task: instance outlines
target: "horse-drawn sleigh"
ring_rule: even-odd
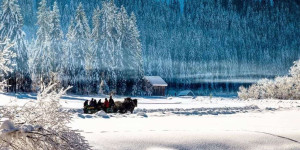
[[[86,100],[84,103],[84,110],[83,108],[84,113],[88,114],[92,114],[102,110],[106,112],[107,113],[125,113],[129,112],[133,113],[134,108],[137,107],[137,99],[125,98],[123,102],[119,101],[114,102],[112,99],[111,97],[108,105],[106,102],[102,103],[101,100],[101,98],[98,102],[94,99],[90,100],[91,101]]]

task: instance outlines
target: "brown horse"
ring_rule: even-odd
[[[134,108],[137,107],[137,99],[126,98],[125,97],[124,102],[119,102],[121,101],[115,102],[114,112],[125,113],[129,111],[132,113],[133,113]]]

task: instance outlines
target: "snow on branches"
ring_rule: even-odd
[[[37,100],[31,101],[22,106],[9,106],[0,108],[0,113],[5,121],[1,124],[0,141],[0,149],[4,148],[13,149],[79,149],[90,149],[89,145],[84,138],[80,134],[75,131],[70,129],[67,125],[71,120],[71,114],[65,111],[62,107],[59,102],[62,95],[66,93],[66,91],[70,89],[70,87],[61,90],[56,89],[56,84],[51,84],[51,83],[47,86],[42,85],[41,90],[37,96]]]
[[[9,44],[9,40],[7,40],[3,42],[0,42],[0,46],[3,48],[0,53],[0,70],[4,72],[6,74],[13,71],[13,69],[9,66],[14,64],[12,62],[11,59],[12,58],[16,57],[16,54],[11,51],[10,52],[10,48],[14,45],[13,44]]]
[[[251,85],[248,89],[242,86],[238,92],[238,96],[242,99],[251,99],[249,98],[256,99],[267,99],[271,98],[282,99],[300,99],[300,60],[297,61],[293,63],[295,64],[290,68],[290,76],[276,77],[275,80],[265,79],[260,80],[255,84]]]
[[[0,72],[1,70],[0,76],[2,79],[2,81],[0,83],[0,91],[3,91],[3,88],[7,86],[6,80],[4,79],[4,75],[10,73],[8,72],[12,72],[14,70],[10,67],[15,65],[13,64],[12,59],[16,57],[16,54],[11,51],[10,52],[10,48],[14,45],[9,43],[9,40],[5,40],[4,42],[0,42],[0,46],[2,50],[0,52]]]

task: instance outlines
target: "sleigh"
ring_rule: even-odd
[[[95,107],[91,106],[88,106],[83,109],[85,114],[93,114],[97,112],[98,111]]]
[[[85,106],[84,109],[83,108],[85,114],[93,114],[101,110],[103,110],[107,113],[125,113],[129,112],[133,113],[134,108],[137,107],[137,101],[136,99],[126,98],[125,98],[123,102],[117,101],[113,107],[109,108],[104,108],[104,104],[102,102],[101,105],[97,107],[99,108],[92,106]]]

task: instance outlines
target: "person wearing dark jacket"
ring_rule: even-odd
[[[95,109],[97,106],[97,102],[94,98],[93,103]]]
[[[109,106],[112,107],[116,106],[115,105],[114,100],[113,101],[112,96],[110,96],[109,102]]]
[[[88,105],[88,101],[87,99],[84,103],[84,110],[83,108],[84,113],[85,113],[89,112],[87,110]]]
[[[93,97],[89,102],[89,106],[93,107],[94,103],[93,105]]]
[[[88,106],[88,101],[87,99],[84,103],[84,107]]]
[[[101,100],[102,99],[100,99],[97,104],[97,107],[98,111],[102,109]]]

